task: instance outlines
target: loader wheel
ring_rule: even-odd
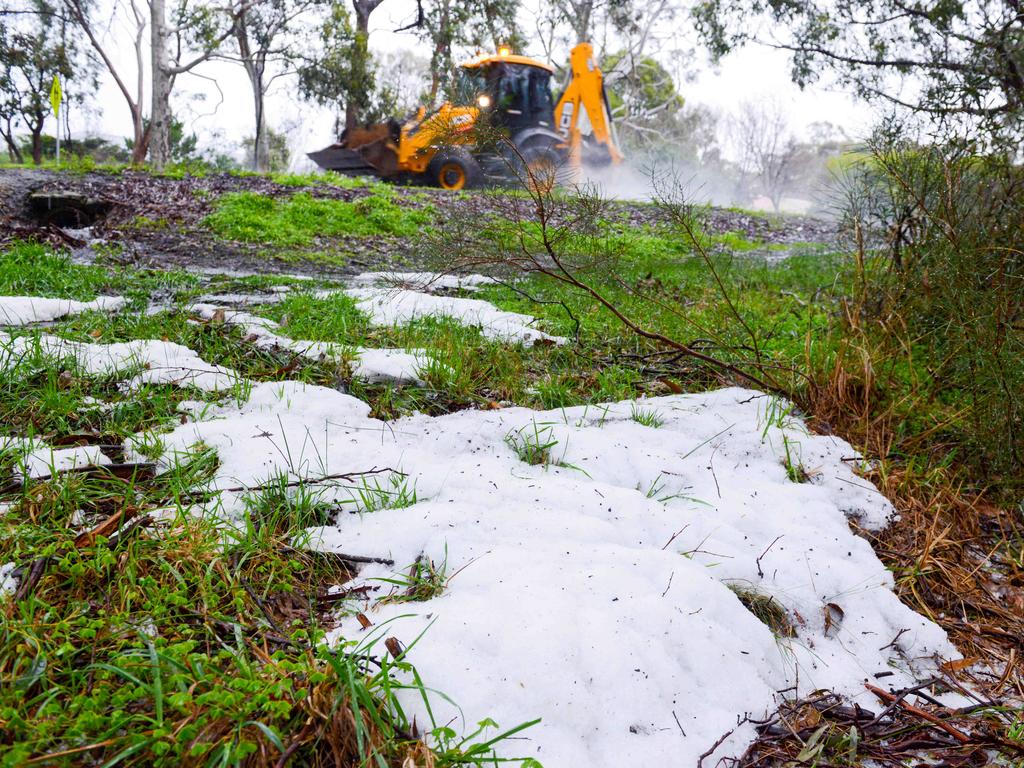
[[[458,152],[438,153],[428,166],[428,175],[435,184],[443,189],[455,191],[473,187],[479,183],[481,172],[476,162],[468,153]]]

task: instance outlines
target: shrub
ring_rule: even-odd
[[[978,154],[968,142],[919,145],[906,139],[902,130],[891,128],[878,132],[871,142],[872,155],[847,182],[847,218],[860,240],[861,290],[847,313],[850,330],[871,336],[876,352],[898,364],[899,374],[914,392],[914,408],[906,411],[909,420],[920,420],[923,413],[934,414],[933,424],[919,424],[917,430],[930,429],[990,483],[1024,474],[1024,170],[1004,155]],[[881,394],[869,374],[859,376],[863,397]],[[872,261],[872,246],[881,259]]]

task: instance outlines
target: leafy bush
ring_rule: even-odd
[[[976,154],[969,143],[959,142],[921,146],[905,139],[900,130],[889,128],[873,137],[871,161],[861,164],[847,185],[847,216],[863,242],[878,245],[884,260],[872,263],[868,247],[861,247],[861,294],[851,321],[884,345],[915,392],[914,402],[943,413],[931,428],[965,462],[991,482],[1021,477],[1024,470],[1024,170],[1004,156]]]

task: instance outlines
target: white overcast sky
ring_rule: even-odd
[[[873,121],[872,109],[842,92],[820,85],[801,91],[789,80],[787,56],[783,52],[756,46],[734,52],[712,69],[683,15],[657,30],[658,43],[650,49],[656,57],[659,50],[694,48],[695,62],[688,70],[689,78],[676,83],[680,92],[689,103],[706,105],[725,115],[741,102],[771,96],[787,106],[794,129],[800,133],[812,122],[828,121],[842,126],[852,139],[863,135]],[[190,76],[179,78],[173,99],[175,112],[199,135],[202,146],[218,141],[218,135],[232,150],[243,137],[253,135],[251,94],[247,80],[239,66],[224,62],[212,62],[201,67],[197,72],[218,81],[223,98],[209,80]],[[295,80],[284,78],[276,81],[268,97],[267,114],[272,129],[287,130],[298,165],[302,167],[303,154],[333,141],[331,112],[307,106],[291,95]],[[72,134],[92,133],[110,137],[127,135],[131,128],[126,103],[110,77],[104,71],[99,90],[91,100],[91,114],[74,114],[71,125]],[[427,56],[427,46],[412,33],[396,34],[391,31],[409,21],[414,16],[414,0],[386,0],[372,17],[371,48],[377,52],[411,49]],[[107,40],[116,41],[114,56],[131,83],[134,77],[134,54],[126,30],[113,23]],[[524,29],[534,28],[530,1],[523,5],[521,22]],[[541,55],[539,46],[525,53]]]

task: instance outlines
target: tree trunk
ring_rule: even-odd
[[[149,131],[149,151],[151,165],[159,171],[170,161],[170,94],[173,78],[166,45],[167,32],[166,23],[165,0],[150,0],[151,14],[151,69],[152,75],[150,120]]]
[[[356,32],[354,58],[361,62],[365,62],[368,51],[368,33],[369,13],[364,11],[365,5],[357,0],[353,3],[356,11]],[[357,127],[359,106],[350,92],[346,101],[345,123],[346,131],[350,134]]]
[[[238,45],[239,55],[251,87],[254,103],[254,129],[252,169],[258,172],[269,172],[269,140],[265,124],[265,90],[263,79],[265,68],[265,55],[262,51],[254,55],[250,43],[244,12],[236,20],[234,27],[234,34]]]
[[[16,142],[11,121],[8,119],[6,129],[0,129],[0,134],[3,138],[7,146],[9,158],[12,163],[22,164],[24,160],[23,156]]]
[[[131,164],[134,166],[139,166],[143,164],[147,155],[149,139],[149,128],[144,124],[141,109],[134,107],[131,109],[133,129],[133,139]]]
[[[356,18],[356,33],[354,57],[364,69],[363,76],[364,81],[369,60],[368,41],[370,16],[383,0],[351,0]],[[346,131],[350,132],[358,125],[360,105],[351,92],[347,97],[345,117]]]
[[[443,73],[447,69],[450,58],[451,39],[450,32],[450,0],[444,0],[441,10],[435,44],[430,66],[431,72],[430,104],[433,106],[436,102],[436,98],[439,90]]]
[[[42,143],[41,128],[31,130],[31,152],[34,165],[38,166],[41,165],[42,159]]]
[[[580,2],[573,3],[576,16],[573,26],[577,36],[577,42],[588,42],[590,39],[590,26],[593,8],[594,4],[593,0],[584,0]]]
[[[266,172],[270,171],[269,148],[269,136],[265,125],[264,94],[261,79],[257,77],[253,82],[253,89],[255,113],[254,167],[257,172]]]

